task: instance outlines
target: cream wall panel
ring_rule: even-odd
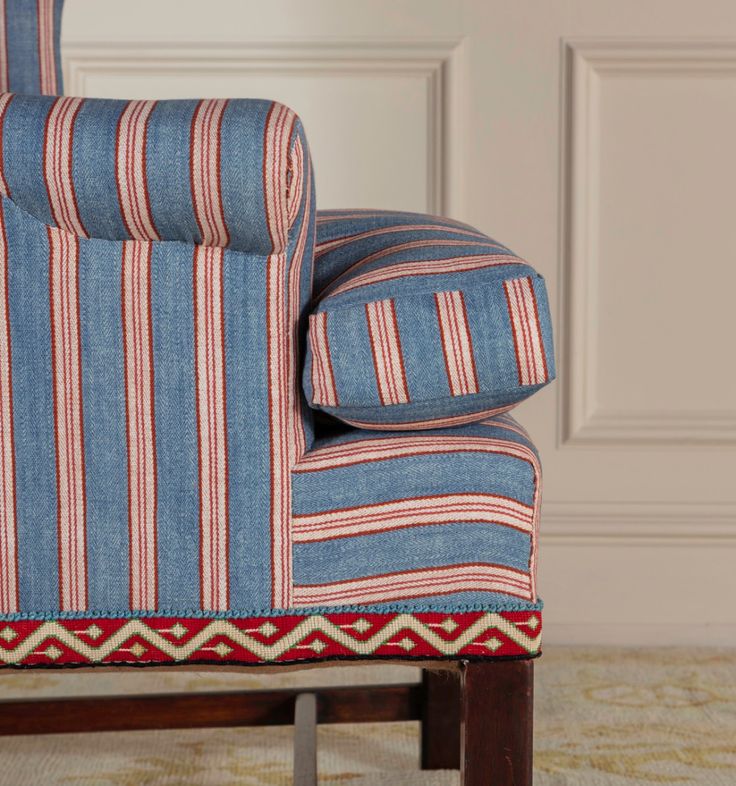
[[[736,224],[732,218],[736,169],[736,5],[730,0],[466,0],[274,0],[267,4],[246,0],[68,0],[63,34],[68,86],[88,95],[259,95],[285,100],[303,115],[314,150],[320,205],[397,207],[443,211],[482,228],[527,258],[547,277],[557,329],[559,381],[520,407],[517,413],[537,441],[544,461],[545,481],[540,587],[546,602],[547,640],[615,644],[736,643],[736,548],[736,371],[732,346],[736,323],[729,304],[735,276]]]

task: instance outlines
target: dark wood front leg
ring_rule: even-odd
[[[532,786],[533,730],[533,660],[528,660],[487,662],[463,662],[461,669],[462,697],[461,768],[461,786]]]
[[[422,689],[421,764],[423,770],[460,769],[460,759],[461,695],[459,673],[455,671],[429,671],[425,669],[423,673]]]

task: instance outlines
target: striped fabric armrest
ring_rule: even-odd
[[[529,265],[506,248],[471,227],[452,220],[415,214],[369,211],[319,211],[315,265],[316,305],[309,321],[309,338],[303,384],[309,404],[358,427],[402,429],[434,428],[472,422],[509,409],[551,381],[555,375],[550,316],[544,280]]]

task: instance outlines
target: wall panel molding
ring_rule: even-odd
[[[427,100],[426,138],[427,156],[427,211],[439,214],[453,213],[452,196],[461,189],[448,185],[451,158],[456,159],[455,111],[451,111],[460,90],[461,71],[456,63],[461,44],[461,39],[438,38],[401,40],[331,39],[276,40],[204,45],[192,42],[123,41],[92,43],[64,39],[63,62],[66,94],[89,96],[89,78],[103,74],[117,77],[145,74],[150,77],[192,74],[218,76],[249,75],[352,76],[414,77],[424,80]]]
[[[736,503],[652,502],[564,502],[544,501],[542,512],[541,537],[543,542],[570,545],[580,544],[587,545],[615,542],[620,545],[703,546],[719,545],[736,547]]]
[[[672,77],[736,77],[736,41],[690,40],[586,39],[563,41],[561,224],[562,295],[563,299],[560,350],[561,383],[560,444],[566,446],[609,447],[665,446],[676,442],[679,446],[736,447],[736,410],[710,411],[613,410],[601,407],[597,389],[597,372],[599,360],[598,329],[600,248],[598,242],[600,219],[600,123],[601,79],[622,75],[630,77],[657,75]]]

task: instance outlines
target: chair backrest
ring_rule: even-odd
[[[12,91],[17,93],[54,95],[63,93],[59,42],[62,10],[64,0],[0,0],[0,92]]]
[[[137,610],[248,611],[288,606],[290,586],[290,469],[311,442],[311,424],[300,390],[298,365],[304,312],[310,296],[314,225],[314,197],[308,149],[300,122],[291,110],[270,101],[244,100],[132,102],[0,94],[0,454],[4,459],[0,485],[20,558],[14,600],[4,600],[4,610],[95,611],[109,615]]]

